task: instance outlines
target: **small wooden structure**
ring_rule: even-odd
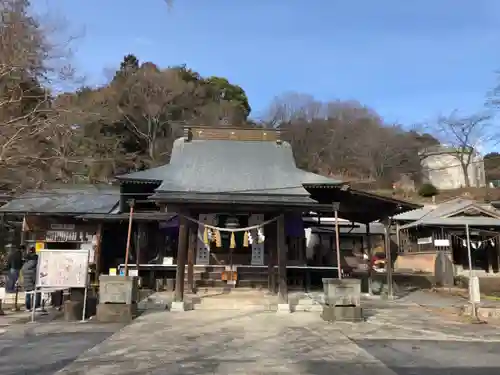
[[[490,205],[463,198],[456,198],[434,206],[429,206],[394,216],[398,231],[398,267],[428,272],[434,272],[434,264],[437,253],[444,253],[449,257],[455,266],[455,275],[468,274],[469,265],[468,244],[472,249],[472,264],[474,269],[483,271],[487,273],[498,273],[500,266],[500,213]],[[469,235],[471,240],[467,239],[466,225],[470,228]]]

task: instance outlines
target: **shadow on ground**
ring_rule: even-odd
[[[49,324],[35,323],[24,326],[11,327],[4,334],[0,335],[0,375],[51,375],[71,363],[84,352],[103,341],[121,328],[121,326],[111,325],[68,323],[53,323]]]
[[[383,363],[398,375],[487,375],[500,374],[500,359],[497,354],[500,349],[500,342],[473,341],[413,340],[358,340],[354,342],[369,354]],[[322,367],[328,365],[319,363],[320,364],[311,364],[310,374],[324,374]],[[338,364],[334,363],[330,369],[335,369]]]

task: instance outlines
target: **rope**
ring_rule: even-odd
[[[245,227],[241,228],[231,228],[219,227],[211,225],[201,222],[200,221],[189,216],[184,215],[180,214],[182,217],[192,222],[210,229],[219,231],[224,232],[236,233],[237,232],[244,232],[253,230],[258,229],[277,220],[281,215],[279,215],[269,220],[263,222],[259,224],[252,226]]]
[[[480,245],[484,242],[491,241],[489,240],[494,240],[498,238],[500,238],[500,234],[499,234],[481,241],[478,241]],[[451,237],[452,236],[460,240],[467,242],[467,239],[465,238],[463,238],[455,234],[451,233]]]

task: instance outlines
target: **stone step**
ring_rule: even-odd
[[[322,312],[323,310],[323,306],[318,304],[319,305],[303,305],[297,304],[299,305],[292,305],[291,307],[292,311],[297,312]]]
[[[10,306],[15,304],[16,293],[7,293],[6,292],[5,297],[3,300],[3,306]],[[25,294],[24,292],[20,292],[18,293],[17,302],[19,305],[23,305],[25,302]]]
[[[199,302],[192,305],[195,310],[230,310],[253,311],[277,311],[277,304],[273,304],[264,302],[256,302],[252,303],[247,301],[237,300],[208,299],[203,299]]]
[[[238,287],[248,288],[257,289],[267,289],[268,285],[268,283],[267,279],[260,281],[262,280],[243,280],[239,279],[237,282]]]
[[[196,280],[220,280],[222,277],[222,272],[217,272],[213,271],[215,272],[197,272],[193,273],[193,279]],[[185,274],[185,280],[189,279],[188,278],[187,271]]]
[[[322,305],[321,301],[318,301],[311,298],[301,298],[296,301],[297,305],[309,306],[316,305]]]

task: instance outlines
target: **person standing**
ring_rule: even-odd
[[[38,256],[34,247],[31,247],[28,252],[24,265],[23,265],[21,270],[24,292],[34,292],[36,285],[36,276],[37,270]],[[32,306],[33,293],[26,293],[25,302],[26,306],[26,310],[30,311],[32,308],[36,308],[40,307],[41,303],[41,294],[36,292],[35,302],[35,306]]]
[[[18,280],[20,271],[22,267],[23,263],[23,253],[25,250],[25,246],[23,245],[18,249],[15,248],[10,251],[8,258],[8,267],[9,271],[8,276],[6,288],[6,293],[15,293],[16,284]]]

